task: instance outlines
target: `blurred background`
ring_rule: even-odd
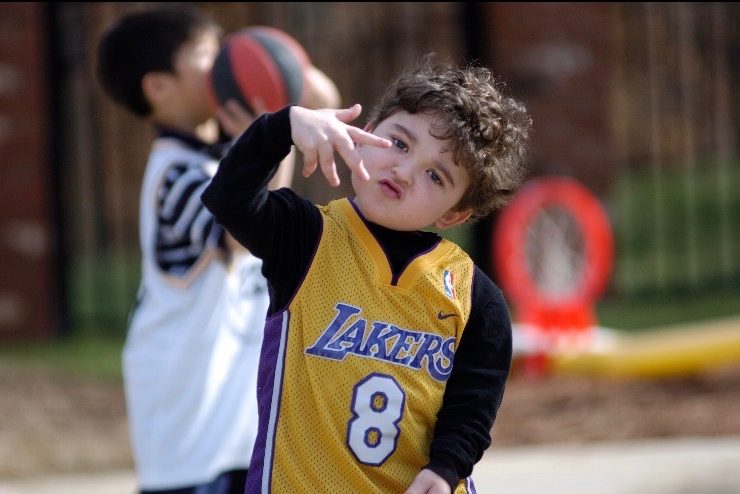
[[[508,83],[510,94],[528,104],[534,123],[529,160],[532,178],[559,174],[577,179],[601,201],[613,229],[615,253],[612,277],[595,308],[600,326],[635,333],[678,324],[740,318],[740,88],[740,4],[731,2],[644,3],[310,2],[196,2],[229,32],[257,23],[286,30],[302,43],[315,65],[336,82],[346,106],[359,101],[367,109],[399,70],[429,51],[461,61],[480,61]],[[0,200],[0,361],[44,360],[116,381],[120,371],[120,348],[139,279],[138,194],[152,133],[148,127],[106,99],[94,78],[95,48],[100,32],[124,11],[141,3],[111,2],[1,3],[0,8],[0,154],[3,159]],[[498,219],[494,216],[473,226],[450,233],[495,280],[499,277],[492,258],[491,232]],[[296,179],[294,188],[319,203],[348,193],[348,189],[330,190],[317,175],[308,180]]]
[[[405,66],[427,52],[484,63],[508,83],[511,94],[527,103],[535,122],[530,155],[531,176],[559,174],[576,178],[601,199],[614,229],[616,255],[613,276],[598,311],[601,324],[617,328],[635,328],[740,313],[740,164],[738,157],[740,62],[740,10],[737,3],[248,3],[201,3],[227,32],[252,24],[269,24],[289,32],[302,43],[314,62],[338,84],[345,104],[372,105],[384,85]],[[0,186],[0,341],[49,338],[84,330],[120,336],[138,284],[138,194],[152,130],[105,98],[93,77],[95,46],[100,32],[133,3],[56,3],[4,3],[0,9],[0,138],[5,174]],[[458,233],[458,239],[492,276],[490,234],[492,219]],[[320,203],[348,190],[330,190],[319,180],[297,180],[294,187]]]

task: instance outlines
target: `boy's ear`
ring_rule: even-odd
[[[145,74],[141,81],[142,91],[147,100],[151,102],[158,102],[162,100],[168,92],[171,79],[167,73],[163,72],[150,72]]]
[[[434,227],[441,230],[457,226],[467,221],[472,216],[472,209],[468,208],[463,210],[450,210],[441,217],[434,223]]]

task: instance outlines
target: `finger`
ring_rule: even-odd
[[[255,119],[254,115],[247,110],[238,100],[233,99],[229,99],[222,106],[217,109],[216,116],[222,128],[226,134],[232,137],[239,135],[243,132],[253,123]]]
[[[362,158],[354,142],[349,137],[348,139],[337,142],[337,151],[350,169],[361,179],[366,181],[370,178],[362,160]]]
[[[392,147],[392,142],[389,140],[355,127],[349,126],[348,133],[355,143],[371,145],[384,148]]]
[[[336,118],[345,123],[348,123],[354,120],[361,114],[362,109],[361,104],[357,103],[352,106],[348,108],[336,110],[335,114]]]
[[[319,148],[319,160],[322,171],[328,182],[332,186],[338,186],[340,183],[336,168],[336,164],[334,158],[334,148],[328,143],[323,143]]]
[[[268,112],[268,109],[262,98],[258,97],[254,97],[250,102],[252,107],[254,111],[254,114],[258,116],[264,113]]]
[[[254,121],[257,115],[251,112],[238,101],[234,99],[228,99],[225,105],[226,109],[236,118],[244,120]]]
[[[309,152],[304,152],[304,158],[303,163],[302,174],[304,177],[308,177],[312,175],[316,169],[318,164],[318,154],[314,151]]]
[[[215,115],[225,133],[230,136],[235,136],[241,132],[241,127],[234,119],[228,111],[223,108],[218,108]]]
[[[216,109],[215,117],[223,124],[227,124],[231,121],[231,117],[228,111],[223,107],[220,107]]]

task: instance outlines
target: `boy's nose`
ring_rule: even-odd
[[[395,176],[397,180],[406,184],[410,184],[412,175],[411,172],[411,167],[405,164],[399,162],[394,165],[393,170]]]

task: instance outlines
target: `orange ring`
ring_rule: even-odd
[[[607,216],[598,199],[587,189],[574,179],[566,177],[544,177],[531,181],[522,188],[507,207],[503,209],[495,228],[491,231],[492,261],[499,274],[502,287],[518,307],[530,307],[535,310],[551,308],[557,310],[572,307],[589,307],[602,295],[610,278],[614,252],[612,230]],[[542,209],[554,205],[559,206],[572,216],[584,239],[585,260],[583,273],[575,289],[570,293],[556,299],[549,297],[539,289],[527,266],[526,249],[527,230],[536,216]]]

